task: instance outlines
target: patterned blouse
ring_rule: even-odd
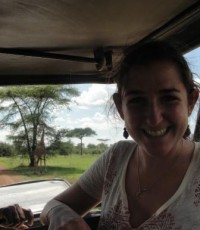
[[[126,169],[130,158],[136,147],[136,144],[132,141],[121,141],[113,145],[109,150],[108,150],[81,176],[78,182],[82,189],[91,196],[102,201],[102,210],[98,230],[175,230],[200,230],[200,149],[200,143],[195,143],[195,147],[192,160],[182,181],[179,187],[173,196],[166,202],[147,220],[137,228],[132,228],[129,223],[130,216],[125,188],[125,179]]]

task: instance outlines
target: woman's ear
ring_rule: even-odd
[[[118,112],[121,118],[124,120],[124,116],[123,112],[122,105],[121,95],[118,93],[114,93],[113,95],[113,99]]]
[[[199,90],[198,89],[194,89],[189,96],[188,101],[188,112],[190,116],[198,99],[199,95]]]

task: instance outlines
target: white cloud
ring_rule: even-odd
[[[4,101],[3,104],[0,100],[1,106],[9,107],[7,106],[9,106],[14,102],[10,100],[11,101]]]
[[[0,133],[0,138],[1,142],[8,142],[8,140],[6,136],[11,134],[9,129],[5,129],[7,128],[3,129],[2,129]]]
[[[104,130],[108,128],[107,121],[106,123],[105,115],[101,115],[100,113],[95,113],[97,114],[93,114],[95,115],[91,117],[85,117],[78,119],[77,125],[79,125],[76,127],[86,128],[84,127],[89,127],[96,131],[97,133],[99,129],[100,130]]]
[[[107,102],[114,91],[115,90],[115,86],[113,85],[107,85],[91,84],[91,86],[86,90],[82,91],[81,95],[78,97],[73,98],[73,101],[76,102],[79,107],[80,108],[85,109],[89,106],[96,106],[103,105]]]
[[[68,129],[74,129],[77,125],[78,120],[73,119],[73,116],[72,118],[69,114],[65,116],[63,116],[61,115],[56,117],[53,121],[53,125],[56,126],[57,129],[65,128]]]
[[[102,114],[98,112],[96,114],[95,112],[94,118],[93,116],[94,121],[104,121],[106,119],[105,115]]]
[[[97,136],[92,137],[88,137],[83,140],[87,143],[98,143],[98,138],[110,138],[112,144],[113,143],[112,139],[115,139],[119,130],[121,131],[121,125],[118,120],[113,122],[113,119],[109,119],[108,114],[104,113],[105,111],[106,104],[109,99],[115,90],[115,85],[101,85],[91,84],[81,89],[81,95],[78,97],[74,97],[73,100],[77,102],[70,105],[72,112],[66,109],[56,110],[56,118],[54,121],[55,126],[59,129],[61,128],[65,128],[69,129],[90,127],[92,129],[97,133]],[[77,142],[77,140],[73,138],[73,142]]]

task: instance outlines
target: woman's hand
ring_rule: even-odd
[[[2,227],[8,229],[27,229],[28,227],[33,225],[33,221],[34,219],[33,214],[31,210],[24,209],[17,204],[2,208],[0,208],[0,227]]]
[[[41,224],[46,225],[48,226],[48,230],[90,230],[89,226],[87,224],[82,218],[80,215],[79,215],[72,209],[68,206],[57,200],[53,199],[52,198],[45,206],[40,216],[40,218]]]

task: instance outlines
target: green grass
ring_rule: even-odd
[[[79,156],[81,155],[60,156],[48,157],[47,160],[47,171],[42,173],[37,173],[37,175],[34,171],[34,168],[28,167],[29,162],[27,158],[17,157],[7,158],[9,157],[0,157],[0,165],[12,171],[14,175],[21,177],[22,181],[26,180],[43,179],[60,178],[68,180],[70,183],[74,183],[87,168],[100,156],[98,155],[90,155],[85,155]]]

